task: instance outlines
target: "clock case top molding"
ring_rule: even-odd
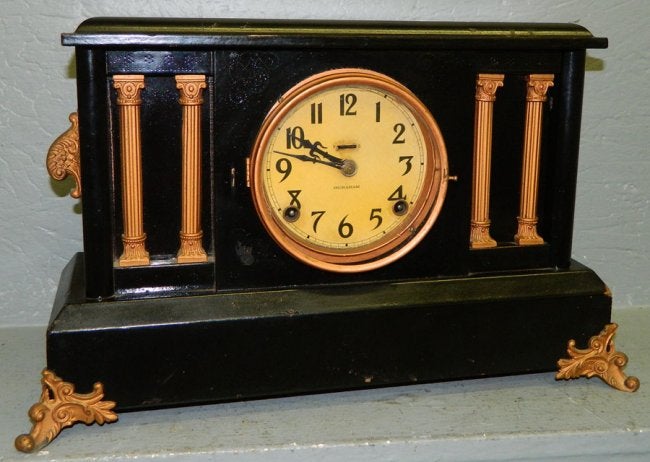
[[[48,368],[82,388],[101,380],[108,398],[117,402],[118,409],[133,409],[277,395],[555,369],[569,338],[582,343],[610,321],[611,296],[594,272],[570,259],[586,48],[605,48],[608,42],[572,24],[312,22],[164,19],[96,18],[82,23],[74,34],[63,34],[63,44],[76,47],[79,146],[83,192],[84,253],[75,256],[63,272],[47,336]],[[416,94],[436,119],[446,143],[451,181],[438,219],[426,237],[403,258],[380,269],[356,274],[336,274],[308,267],[286,254],[267,234],[256,213],[247,183],[246,162],[266,114],[285,91],[312,75],[338,68],[368,69],[391,76]],[[122,266],[124,224],[120,148],[125,132],[119,129],[121,104],[115,76],[144,76],[139,99],[143,219],[148,257],[146,265]],[[182,220],[181,174],[185,143],[181,128],[187,107],[179,102],[178,76],[205,76],[202,98],[197,99],[200,161],[200,235],[194,233],[205,252],[204,261],[176,262]],[[499,245],[489,248],[470,248],[474,136],[477,76],[501,74],[505,77],[494,102],[490,205],[491,235]],[[537,228],[544,241],[537,245],[518,245],[516,239],[526,112],[527,77],[551,74],[554,79],[541,113],[541,160],[537,193]]]

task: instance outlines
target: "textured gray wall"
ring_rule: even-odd
[[[190,0],[126,1],[59,0],[55,2],[0,0],[0,325],[46,324],[60,272],[72,254],[82,249],[80,207],[76,200],[64,196],[67,188],[49,181],[43,162],[50,143],[68,127],[67,114],[76,109],[73,49],[60,47],[59,33],[73,31],[80,21],[92,16],[219,17],[417,20],[575,22],[588,27],[595,35],[610,37],[610,49],[590,51],[586,84],[574,246],[574,257],[595,269],[613,290],[615,307],[650,306],[649,266],[650,226],[650,159],[647,154],[650,143],[650,49],[650,4],[644,1],[460,0],[326,0],[250,0],[228,1]]]

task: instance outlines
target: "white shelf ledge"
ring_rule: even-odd
[[[100,460],[125,461],[138,458],[183,461],[347,461],[481,461],[604,460],[645,461],[650,459],[650,308],[615,310],[612,319],[620,325],[615,340],[617,350],[627,354],[631,360],[624,372],[639,377],[642,387],[635,393],[618,392],[596,378],[556,382],[553,373],[463,381],[294,397],[121,414],[118,422],[101,427],[79,424],[64,430],[54,442],[35,455],[23,455],[13,448],[14,437],[31,429],[26,412],[40,395],[40,372],[45,364],[44,327],[0,328],[0,384],[1,388],[0,461],[27,460]]]

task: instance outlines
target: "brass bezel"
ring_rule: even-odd
[[[425,105],[406,87],[390,77],[374,71],[357,68],[341,68],[318,73],[300,82],[286,92],[268,113],[260,129],[251,154],[250,183],[254,205],[264,226],[276,243],[296,259],[319,269],[336,272],[349,273],[374,270],[393,262],[407,254],[425,237],[437,218],[445,198],[448,176],[447,154],[442,134],[435,120]],[[430,168],[425,173],[424,186],[409,215],[410,219],[405,221],[385,236],[368,245],[345,250],[327,249],[297,240],[286,231],[273,212],[264,191],[263,160],[268,150],[271,137],[274,131],[291,111],[304,100],[319,92],[335,87],[344,87],[365,86],[374,87],[388,93],[407,108],[419,125],[422,135]]]

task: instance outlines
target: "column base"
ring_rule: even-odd
[[[518,245],[522,246],[539,245],[544,244],[544,240],[537,232],[536,225],[537,227],[537,219],[530,219],[518,218],[518,230],[514,237],[515,243]]]
[[[137,237],[128,237],[122,236],[124,251],[119,260],[119,266],[123,267],[130,266],[144,266],[150,264],[149,254],[145,248],[146,233]]]
[[[485,222],[471,222],[470,247],[471,249],[488,248],[496,247],[497,243],[490,235],[490,221]]]
[[[177,256],[177,263],[199,263],[207,261],[207,255],[202,246],[202,238],[203,232],[197,233],[180,233],[180,238],[181,244]]]

